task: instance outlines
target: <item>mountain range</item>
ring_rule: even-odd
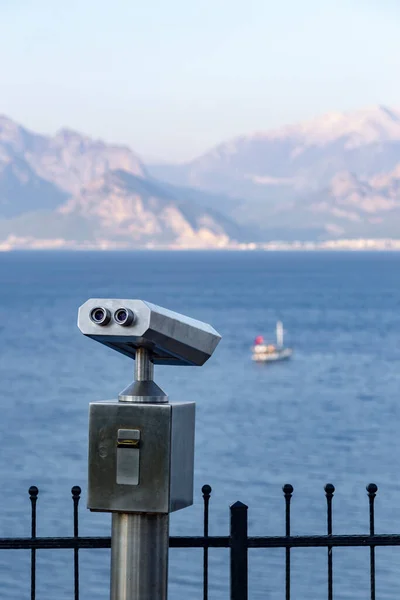
[[[220,145],[196,160],[182,165],[154,165],[149,167],[150,173],[174,184],[191,186],[245,200],[233,207],[229,215],[242,224],[261,226],[266,239],[325,239],[333,237],[400,237],[400,110],[379,106],[374,108],[344,113],[329,113],[310,121],[265,132],[240,137]]]
[[[97,248],[164,247],[181,248],[226,247],[242,242],[280,240],[286,241],[299,240],[313,241],[349,238],[400,238],[400,110],[380,106],[347,113],[329,113],[310,121],[265,132],[243,136],[222,144],[195,160],[179,165],[144,165],[138,156],[127,147],[107,144],[67,129],[60,130],[55,136],[45,136],[31,132],[6,117],[0,117],[0,247],[92,247]]]
[[[70,130],[63,129],[53,137],[33,133],[5,117],[0,117],[0,248],[105,248],[156,247],[217,247],[227,245],[231,238],[240,237],[241,229],[230,219],[212,208],[216,203],[213,193],[201,193],[201,202],[194,201],[199,194],[167,184],[163,185],[150,176],[140,159],[127,147],[106,144]]]

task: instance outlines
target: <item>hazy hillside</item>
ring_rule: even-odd
[[[5,117],[0,117],[0,248],[17,247],[190,247],[221,247],[244,241],[297,240],[308,241],[357,238],[400,238],[400,111],[381,107],[349,113],[331,113],[308,122],[241,137],[220,145],[196,160],[182,165],[144,166],[138,156],[127,147],[108,144],[64,128],[54,136],[45,136],[31,132]]]
[[[129,148],[107,144],[72,131],[64,129],[52,137],[34,134],[5,117],[0,117],[0,244],[4,247],[132,247],[155,246],[192,247],[216,247],[226,245],[232,236],[240,238],[240,229],[228,218],[211,208],[198,191],[185,190],[160,183],[148,176],[140,160]]]
[[[272,131],[244,136],[220,145],[196,160],[182,165],[148,165],[150,173],[177,185],[184,185],[245,199],[245,204],[233,205],[228,214],[242,223],[260,225],[267,232],[276,227],[282,227],[289,237],[298,229],[312,228],[326,236],[375,236],[400,234],[400,111],[383,107],[346,113],[331,113],[307,122],[288,126]]]

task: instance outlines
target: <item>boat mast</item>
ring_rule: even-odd
[[[283,346],[283,325],[281,321],[278,321],[276,325],[276,332],[277,346],[280,348],[284,347]]]

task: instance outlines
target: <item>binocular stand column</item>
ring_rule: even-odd
[[[111,600],[167,600],[168,574],[169,526],[169,514],[131,513],[113,513],[112,519],[111,572]],[[137,349],[135,364],[135,382],[153,382],[153,366],[148,351],[142,347]],[[122,392],[123,402],[146,402],[146,397],[130,396]],[[156,397],[152,396],[147,401],[156,402]],[[159,400],[165,402],[163,395]]]
[[[135,380],[119,394],[118,401],[91,402],[89,409],[89,432],[88,507],[91,511],[112,513],[111,600],[166,600],[168,583],[169,513],[181,510],[193,504],[193,489],[195,434],[195,403],[188,401],[170,403],[166,394],[153,380],[154,364],[177,366],[201,366],[211,357],[221,337],[210,325],[142,300],[91,298],[79,308],[78,327],[84,335],[130,358],[135,360]]]
[[[169,514],[135,514],[113,513],[112,518],[111,584],[111,600],[167,600],[168,567]]]

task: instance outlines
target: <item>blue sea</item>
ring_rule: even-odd
[[[0,537],[30,536],[29,485],[38,485],[38,536],[72,536],[71,486],[81,485],[80,528],[81,535],[110,535],[110,515],[90,513],[86,508],[88,402],[114,398],[133,379],[132,361],[82,336],[76,325],[78,306],[91,297],[142,298],[212,324],[224,336],[213,357],[203,368],[156,367],[155,379],[173,400],[197,401],[195,489],[195,505],[171,516],[171,535],[202,535],[202,484],[209,483],[213,489],[210,510],[210,535],[228,535],[230,504],[239,500],[249,505],[249,530],[251,535],[279,535],[284,533],[284,503],[281,485],[293,483],[292,534],[322,534],[326,532],[326,505],[323,487],[329,481],[335,485],[333,533],[368,533],[368,499],[364,487],[373,480],[379,487],[376,503],[376,533],[400,533],[400,254],[361,253],[165,252],[96,253],[0,253],[0,482]],[[369,597],[369,552],[367,548],[339,549],[333,550],[335,598],[359,600]],[[37,598],[41,600],[65,600],[73,597],[72,550],[37,551]],[[326,549],[298,549],[292,551],[292,596],[298,600],[326,598]],[[284,550],[250,550],[250,600],[284,598]],[[202,600],[202,551],[173,549],[170,555],[170,600]],[[0,599],[30,599],[29,551],[4,551],[0,551]],[[109,599],[109,550],[81,550],[81,598]],[[252,364],[249,350],[256,334],[273,338],[276,319],[282,319],[294,355],[290,361],[268,365]],[[400,596],[400,549],[377,548],[377,599],[394,599]],[[227,549],[210,550],[210,600],[227,600],[229,592],[229,559]]]

